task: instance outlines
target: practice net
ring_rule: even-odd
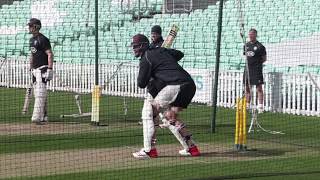
[[[218,0],[76,0],[1,0],[0,5],[0,179],[176,179],[226,179],[272,177],[288,178],[294,175],[300,178],[316,178],[320,173],[319,165],[320,89],[320,13],[318,9],[320,2],[316,0],[290,0],[286,1],[266,0],[224,0],[222,5]],[[178,115],[184,122],[201,153],[199,157],[181,156],[178,151],[183,148],[168,128],[156,127],[158,157],[140,161],[134,158],[132,154],[143,147],[143,126],[141,115],[147,91],[138,87],[139,59],[134,57],[131,45],[132,37],[137,33],[145,34],[151,41],[151,30],[154,25],[160,25],[165,40],[173,26],[179,28],[171,48],[182,51],[185,55],[178,63],[190,74],[196,84],[196,93],[189,107]],[[42,26],[40,32],[50,40],[51,49],[54,55],[53,78],[46,86],[47,92],[47,123],[31,123],[35,102],[34,91],[37,84],[33,83],[29,66],[31,53],[29,32],[27,24],[30,18],[40,19]],[[243,55],[245,43],[249,41],[248,34],[251,28],[257,29],[258,40],[266,49],[266,61],[263,65],[263,109],[259,106],[256,87],[251,87],[251,103],[244,102],[245,92],[243,77],[247,57]],[[221,44],[217,43],[220,36]]]

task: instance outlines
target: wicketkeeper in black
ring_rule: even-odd
[[[249,42],[246,43],[244,49],[244,54],[246,57],[248,67],[245,71],[244,76],[245,76],[246,88],[246,99],[249,106],[251,99],[251,93],[250,88],[254,85],[255,85],[257,90],[258,96],[258,112],[261,113],[263,112],[263,102],[264,100],[263,89],[262,85],[264,84],[263,73],[263,63],[265,63],[267,58],[266,57],[266,50],[264,46],[257,40],[257,30],[255,29],[250,29],[248,36],[249,36]],[[246,72],[249,71],[249,74]]]
[[[177,62],[182,59],[184,55],[182,52],[172,49],[150,47],[149,41],[147,37],[141,34],[137,34],[133,38],[131,43],[135,57],[140,57],[139,72],[137,81],[140,88],[147,88],[150,96],[145,100],[142,112],[144,146],[140,151],[133,153],[134,157],[139,159],[150,158],[154,158],[158,156],[155,146],[155,144],[151,142],[155,132],[155,122],[158,117],[160,112],[164,115],[161,119],[163,124],[159,126],[163,128],[167,127],[174,135],[184,148],[178,152],[179,154],[185,156],[199,156],[200,152],[192,139],[192,134],[187,129],[185,125],[178,116],[178,113],[184,109],[187,108],[195,94],[196,90],[195,84],[189,73],[182,68]]]
[[[32,122],[39,124],[43,123],[48,121],[47,112],[47,91],[46,86],[48,81],[52,80],[53,76],[53,54],[50,43],[49,39],[39,32],[41,28],[41,20],[33,18],[28,21],[29,32],[32,36],[29,43],[31,52],[30,61],[30,70],[32,74],[33,78],[34,96],[35,100],[32,118]]]
[[[162,36],[162,30],[160,26],[158,25],[156,25],[152,27],[151,32],[151,39],[152,43],[150,45],[151,48],[157,48],[161,47],[164,41],[163,37]]]

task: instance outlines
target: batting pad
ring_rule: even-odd
[[[35,100],[33,113],[32,117],[32,121],[43,121],[44,117],[46,100],[47,99],[47,95],[46,84],[42,82],[42,74],[40,70],[37,69],[33,71],[33,75],[36,77],[36,81],[34,87],[34,94]]]
[[[147,153],[148,152],[151,150],[151,145],[152,137],[155,131],[154,123],[153,118],[153,111],[152,106],[149,99],[148,98],[144,100],[144,103],[142,111],[143,132],[144,145],[144,149]]]

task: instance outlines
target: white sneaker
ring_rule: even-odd
[[[188,150],[184,149],[182,150],[180,150],[179,153],[180,155],[185,156],[191,156],[191,154]]]
[[[139,151],[131,154],[135,157],[133,158],[142,159],[146,159],[150,158],[146,152],[142,149]]]
[[[32,120],[32,123],[38,125],[46,125],[48,123],[46,121],[42,121]]]
[[[157,150],[154,148],[149,151],[151,152],[145,152],[143,148],[139,151],[131,154],[135,157],[133,158],[142,159],[157,158],[158,156]]]
[[[31,122],[35,124],[40,123],[40,120],[31,120]]]
[[[34,120],[33,118],[32,122],[33,124],[40,125],[44,125],[48,123],[48,116],[46,116],[41,120],[38,119]]]

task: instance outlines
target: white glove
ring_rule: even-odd
[[[53,70],[51,69],[47,69],[46,76],[45,80],[48,81],[52,80],[53,78]]]
[[[162,122],[163,123],[158,126],[161,128],[166,128],[170,126],[171,125],[170,122],[171,121],[169,121],[164,117],[163,113],[159,113],[159,118]]]

